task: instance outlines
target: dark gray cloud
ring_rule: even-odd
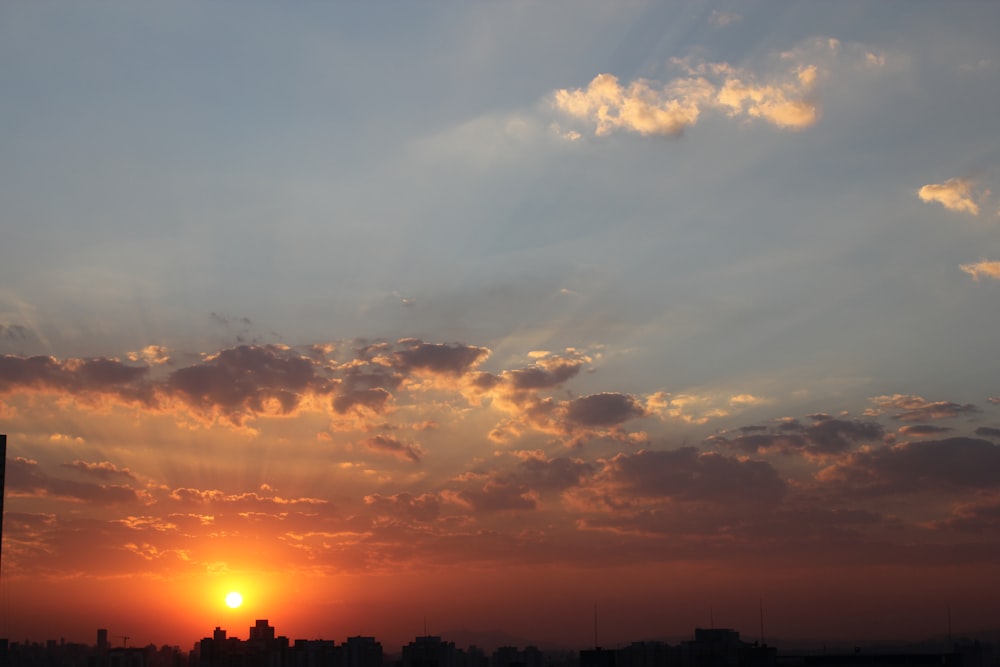
[[[115,477],[124,477],[130,479],[136,478],[128,468],[121,468],[111,462],[105,461],[93,463],[77,460],[70,463],[61,465],[83,472],[88,475],[102,479],[109,479]]]
[[[675,450],[643,450],[633,454],[619,454],[607,461],[601,475],[606,480],[619,487],[626,494],[645,497],[717,503],[756,503],[775,504],[786,494],[787,484],[769,463],[734,459],[715,453],[702,453],[692,447],[683,447]]]
[[[569,422],[586,427],[608,427],[621,424],[630,419],[645,416],[647,410],[632,396],[616,393],[601,393],[586,396],[570,401],[566,409],[566,418]]]
[[[804,430],[804,435],[816,451],[824,453],[840,453],[848,450],[858,443],[875,441],[880,439],[884,434],[884,428],[876,422],[851,420],[833,419],[819,419]]]
[[[382,413],[390,400],[391,394],[383,388],[373,388],[371,389],[364,389],[347,392],[336,397],[333,401],[333,408],[338,413],[343,414],[352,409],[364,408],[375,413]]]
[[[937,435],[953,431],[951,427],[945,427],[927,424],[915,424],[911,425],[905,425],[899,428],[899,433],[904,435],[920,437],[932,435]]]
[[[17,457],[7,463],[6,472],[6,491],[22,494],[97,505],[110,505],[137,502],[142,499],[140,492],[128,485],[98,484],[58,478],[46,474],[36,462],[21,457]]]
[[[974,414],[980,411],[977,406],[970,404],[961,404],[949,401],[929,401],[920,396],[896,394],[891,396],[881,396],[870,399],[882,410],[900,410],[891,417],[899,421],[926,422],[957,417],[963,415]]]
[[[972,533],[980,533],[989,532],[1000,533],[1000,496],[995,493],[986,493],[970,502],[961,503],[953,507],[950,517],[932,524],[937,528]]]
[[[521,461],[518,465],[515,475],[525,486],[542,492],[561,491],[579,485],[583,479],[593,474],[596,468],[594,464],[580,460],[563,457],[551,459],[552,460],[535,457],[530,457]]]
[[[408,373],[415,369],[446,375],[457,376],[464,374],[477,365],[489,355],[489,350],[485,348],[458,344],[449,345],[425,343],[415,339],[403,339],[396,344],[401,348],[394,351],[395,366]]]
[[[580,371],[584,362],[578,359],[560,359],[543,364],[537,364],[525,368],[506,371],[501,374],[501,378],[510,389],[518,391],[546,389],[558,386],[577,375]]]
[[[0,341],[17,342],[25,342],[36,338],[31,330],[21,325],[13,324],[0,324]]]
[[[400,458],[406,459],[416,463],[420,461],[423,456],[423,450],[418,443],[408,442],[404,442],[392,437],[383,435],[377,435],[363,441],[362,444],[368,449],[381,454],[388,454]]]
[[[330,393],[334,384],[318,372],[314,361],[286,347],[273,345],[261,346],[244,345],[222,351],[199,364],[181,368],[170,374],[165,386],[167,390],[182,397],[191,404],[202,409],[218,409],[236,422],[248,414],[267,412],[271,403],[277,404],[281,413],[288,414],[295,410],[304,392]]]
[[[537,504],[527,488],[511,480],[495,479],[489,479],[480,487],[472,487],[461,490],[455,494],[458,499],[467,504],[476,512],[525,511],[532,511],[537,508]]]
[[[758,426],[748,432],[746,426],[737,430],[741,435],[731,438],[721,435],[711,437],[706,442],[748,453],[767,453],[774,452],[786,454],[799,453],[815,456],[826,457],[843,454],[862,443],[880,441],[886,433],[879,423],[872,421],[850,420],[832,418],[826,414],[814,414],[809,416],[813,423],[806,425],[797,420],[782,421],[775,428],[777,432],[760,432]]]
[[[990,489],[1000,485],[1000,446],[986,440],[968,437],[954,437],[946,439],[908,442],[862,452],[855,452],[822,472],[821,479],[849,487],[885,493],[909,493],[929,491],[973,489]]]
[[[388,520],[400,519],[405,521],[430,522],[435,520],[439,517],[441,510],[441,503],[437,494],[427,493],[416,495],[404,492],[387,496],[375,493],[364,497],[364,501],[372,510],[379,519]]]
[[[59,360],[48,356],[37,356],[25,357],[13,355],[1,355],[0,360],[0,394],[25,389],[67,392],[83,396],[108,394],[116,396],[124,400],[149,402],[151,398],[151,388],[148,382],[149,367],[129,365],[115,359],[99,358]]]
[[[289,415],[298,410],[307,397],[331,397],[333,410],[341,415],[358,407],[381,413],[409,373],[430,373],[450,377],[462,377],[490,353],[486,348],[472,346],[432,344],[406,338],[396,343],[375,343],[355,349],[353,358],[340,361],[333,358],[333,345],[313,345],[297,349],[282,345],[244,345],[228,348],[168,372],[145,363],[126,363],[106,357],[59,360],[48,356],[0,355],[0,394],[27,390],[68,393],[84,401],[108,397],[157,409],[175,407],[179,403],[188,407],[193,415],[211,421],[218,419],[239,426],[261,415]]]

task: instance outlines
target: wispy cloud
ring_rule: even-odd
[[[722,27],[728,26],[741,21],[743,17],[740,14],[732,12],[722,12],[717,10],[713,10],[709,18],[709,23],[712,25]]]
[[[979,412],[979,408],[971,404],[960,404],[949,401],[930,401],[920,396],[900,394],[873,397],[869,400],[878,407],[869,411],[872,416],[887,410],[899,410],[891,418],[900,421],[929,421],[952,418],[967,414],[973,414]]]

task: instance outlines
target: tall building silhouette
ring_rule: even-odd
[[[382,667],[383,659],[383,650],[381,644],[373,637],[365,636],[348,637],[343,647],[343,667]]]
[[[456,648],[454,643],[443,641],[440,636],[419,636],[407,645],[402,647],[402,667],[455,667],[456,659]]]

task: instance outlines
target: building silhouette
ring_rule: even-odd
[[[383,651],[382,646],[374,637],[364,636],[348,637],[342,648],[343,659],[339,667],[382,667],[383,661]]]
[[[443,641],[440,636],[419,636],[402,648],[402,667],[457,667],[456,660],[456,648],[454,643]]]

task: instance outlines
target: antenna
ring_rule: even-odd
[[[761,645],[764,645],[764,615],[763,611],[762,600],[759,600],[760,629],[760,641]]]

